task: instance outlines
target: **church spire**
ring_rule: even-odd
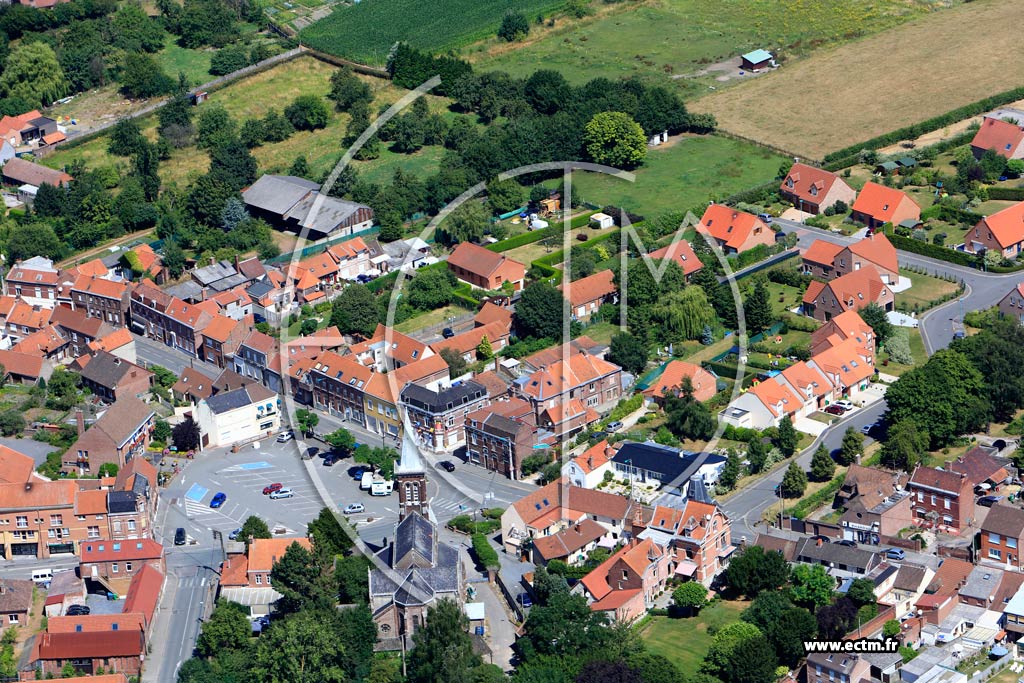
[[[399,461],[395,467],[395,487],[398,491],[399,503],[399,519],[402,520],[414,511],[425,517],[429,517],[426,481],[426,471],[416,443],[412,426],[406,421],[404,425],[402,447]]]

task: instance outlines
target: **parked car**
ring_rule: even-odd
[[[445,460],[438,463],[441,468],[448,472],[452,472],[456,469],[454,463],[449,460]]]
[[[226,494],[222,492],[218,492],[212,497],[210,504],[210,508],[216,509],[222,507],[225,502],[227,498]]]
[[[294,434],[291,430],[280,433],[276,440],[279,443],[284,443],[294,439]]]
[[[861,433],[866,435],[870,434],[872,430],[878,426],[877,423],[871,423],[860,428]]]
[[[65,613],[66,616],[82,616],[89,615],[92,609],[86,605],[74,604],[69,606]]]
[[[273,492],[269,494],[270,499],[281,499],[290,498],[294,497],[294,493],[291,489],[287,488],[283,488]]]
[[[517,595],[517,600],[524,608],[528,608],[532,606],[532,599],[528,593],[524,592]]]
[[[981,506],[990,508],[999,502],[1003,497],[1001,496],[987,495],[983,496],[977,500],[977,504]]]
[[[833,404],[839,406],[847,410],[851,410],[856,407],[853,403],[847,400],[841,400]]]
[[[825,413],[835,415],[841,415],[845,414],[846,410],[840,406],[836,405],[828,405],[824,410]]]
[[[904,560],[906,556],[905,550],[898,548],[890,548],[886,551],[885,555],[887,559],[896,560]]]
[[[357,467],[348,471],[352,479],[356,481],[361,481],[364,473],[366,470],[361,467]]]
[[[180,527],[175,530],[174,543],[176,545],[183,545],[186,543],[187,537],[185,529]]]
[[[451,327],[447,327],[442,330],[442,338],[449,339],[455,336],[454,332]]]
[[[974,493],[977,495],[986,495],[991,488],[991,485],[986,483],[982,483],[974,487]]]
[[[836,546],[837,545],[848,547],[852,547],[854,548],[858,546],[858,545],[855,541],[847,539],[843,539],[836,542]]]
[[[818,542],[819,541],[823,543],[831,543],[831,539],[829,537],[821,535],[814,535],[816,536],[811,536],[811,540]]]
[[[620,421],[614,421],[605,426],[605,431],[611,433],[617,431],[623,427],[623,423]]]
[[[331,467],[335,464],[342,458],[339,454],[332,453],[325,457],[322,464],[326,467]]]
[[[283,484],[279,483],[272,483],[264,487],[262,491],[263,495],[268,495],[280,490],[283,488]]]
[[[772,224],[774,218],[770,214],[764,213],[760,213],[762,214],[758,214],[758,218],[767,224]]]
[[[361,513],[365,511],[365,506],[360,503],[353,503],[345,507],[343,511],[346,515],[356,514]]]
[[[241,528],[237,528],[229,533],[228,538],[233,541],[237,540],[241,534],[242,530]]]

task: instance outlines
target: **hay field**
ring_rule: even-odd
[[[876,35],[786,65],[774,72],[692,102],[691,110],[714,113],[722,129],[777,146],[798,155],[817,160],[832,151],[1024,84],[1024,52],[1020,45],[1020,27],[1024,12],[1020,0],[978,0],[941,12],[937,12]]]

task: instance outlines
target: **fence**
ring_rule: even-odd
[[[506,602],[512,611],[519,623],[525,622],[525,616],[522,609],[516,600],[516,596],[505,583],[504,579],[499,569],[495,574],[495,583],[499,588]]]
[[[789,259],[799,255],[799,248],[794,248],[774,255],[762,261],[742,269],[731,276],[734,279],[739,280],[781,263]],[[724,282],[730,279],[726,276],[721,276],[719,282]]]
[[[363,237],[378,234],[380,230],[380,226],[374,226],[365,230],[320,242],[304,248],[298,252],[294,251],[286,254],[282,254],[266,261],[267,264],[285,263],[290,262],[297,252],[297,260],[301,260],[310,256],[316,255],[337,244],[359,237]]]
[[[879,632],[887,621],[896,618],[894,606],[888,606],[880,610],[874,618],[867,622],[858,626],[858,628],[845,636],[844,640],[852,640],[871,636],[873,634]]]

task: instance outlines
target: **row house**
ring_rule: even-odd
[[[951,533],[958,534],[973,521],[975,516],[973,487],[965,474],[929,467],[917,466],[908,483],[908,489],[913,496],[914,516],[918,525],[940,528],[944,527],[949,529]]]
[[[396,369],[434,355],[434,350],[426,344],[379,323],[370,339],[351,345],[350,352],[362,364],[372,366],[380,372]]]
[[[673,576],[696,581],[706,586],[710,585],[715,576],[726,567],[735,547],[732,543],[730,520],[716,503],[707,496],[705,487],[700,486],[691,487],[691,496],[681,509],[665,506],[656,506],[647,527],[637,535],[638,539],[651,539],[661,547],[669,549],[674,555],[671,560]]]
[[[64,306],[57,306],[51,315],[50,324],[56,328],[69,343],[69,354],[74,357],[81,357],[90,353],[89,345],[115,331],[115,328],[100,319],[86,316],[85,311]]]
[[[713,239],[726,255],[738,254],[758,246],[770,247],[774,245],[776,240],[775,233],[767,223],[757,216],[722,204],[710,204],[695,228],[698,232]]]
[[[147,281],[143,281],[132,290],[130,300],[131,324],[135,331],[194,357],[199,357],[199,350],[202,346],[202,331],[214,319],[208,312],[167,294]]]
[[[873,329],[865,322],[856,311],[845,311],[822,325],[811,334],[810,351],[812,356],[833,347],[850,338],[856,339],[869,355],[873,356],[875,349],[875,337]]]
[[[567,298],[569,302],[572,320],[586,321],[606,303],[615,303],[617,298],[617,288],[614,281],[614,274],[609,268],[567,284],[561,284],[557,287],[565,296],[568,291]]]
[[[280,358],[277,341],[270,336],[256,330],[250,330],[245,338],[239,345],[233,356],[234,371],[245,377],[250,378],[262,383],[272,390],[279,393],[282,389],[279,382],[271,382],[271,374],[279,380],[279,374],[268,372],[273,358]]]
[[[71,302],[74,309],[84,311],[88,317],[98,319],[116,327],[123,327],[127,325],[129,312],[130,290],[129,283],[122,281],[114,281],[99,277],[79,276],[71,287]]]
[[[374,270],[371,249],[361,237],[355,237],[327,248],[326,252],[336,264],[337,278],[341,280],[354,280],[360,275],[368,274]]]
[[[1010,505],[997,504],[992,507],[981,525],[979,558],[983,561],[987,560],[1020,571],[1024,566],[1020,556],[1024,545],[1024,510]]]
[[[12,351],[42,358],[46,360],[58,363],[70,357],[71,344],[70,339],[66,337],[52,324],[47,326],[28,335],[12,347]]]
[[[242,285],[229,290],[218,293],[206,299],[202,303],[208,312],[238,321],[242,321],[254,314],[253,300]]]
[[[790,203],[801,211],[816,215],[840,202],[850,205],[856,200],[856,191],[836,174],[819,168],[798,162],[792,166],[780,185],[780,192],[784,201]]]
[[[89,354],[101,351],[107,351],[123,359],[133,363],[137,361],[136,347],[134,338],[127,328],[120,328],[88,343]]]
[[[914,610],[916,604],[932,581],[935,575],[934,570],[925,565],[917,565],[905,563],[900,566],[888,591],[878,598],[878,602],[883,605],[890,606],[895,610],[894,617],[898,619]]]
[[[6,635],[7,630],[28,626],[32,611],[35,585],[31,580],[4,578],[0,580],[0,634]]]
[[[840,520],[846,539],[877,545],[883,538],[896,536],[899,531],[913,525],[912,500],[906,488],[909,475],[853,464],[848,469],[843,482],[835,496],[835,508],[845,510]]]
[[[409,383],[401,389],[399,399],[415,432],[417,443],[431,451],[440,452],[450,452],[465,444],[466,433],[464,427],[467,415],[487,405],[489,400],[486,387],[472,379],[454,383],[449,386],[434,390],[420,385]]]
[[[89,361],[80,372],[83,385],[109,404],[129,396],[143,400],[149,393],[153,384],[154,373],[105,351],[100,351],[91,357],[87,356],[80,359]]]
[[[873,266],[885,284],[893,285],[899,282],[899,269],[896,249],[883,233],[877,232],[852,244],[846,246],[821,239],[816,240],[802,253],[802,269],[804,273],[824,280],[830,280],[856,271],[868,266]]]
[[[665,588],[672,575],[672,553],[650,539],[633,539],[588,574],[572,589],[574,593],[585,595],[592,611],[602,613],[615,623],[628,624],[645,615],[648,609],[654,607],[654,600]]]
[[[252,327],[253,322],[252,318],[241,321],[215,313],[209,323],[200,329],[202,341],[202,359],[221,368],[227,368],[233,365],[233,357]]]
[[[132,540],[87,542],[81,547],[79,568],[81,577],[85,580],[97,582],[109,591],[124,596],[134,576],[148,565],[166,574],[165,548],[157,541],[150,538]]]
[[[202,447],[222,447],[239,443],[246,443],[267,437],[280,429],[280,402],[277,394],[258,383],[251,382],[243,386],[215,393],[210,397],[202,400],[197,404],[196,418],[202,433]]]
[[[56,305],[60,278],[58,269],[54,267],[52,260],[38,255],[27,260],[16,262],[11,268],[4,280],[4,295],[16,297],[31,305],[52,308]]]
[[[888,311],[893,311],[895,298],[892,288],[883,282],[874,266],[867,266],[859,270],[838,277],[828,282],[812,281],[804,293],[802,310],[805,315],[824,322],[844,312],[857,311],[873,303]]]
[[[386,436],[397,439],[401,437],[403,430],[402,420],[394,394],[394,389],[405,384],[399,378],[392,376],[401,373],[400,369],[394,373],[373,372],[364,388],[364,398],[365,404],[363,413],[365,420],[364,426],[370,431],[382,437]]]
[[[520,396],[531,403],[539,425],[554,432],[560,438],[568,438],[598,419],[598,411],[618,400],[622,393],[622,376],[620,367],[610,362],[583,352],[568,350],[568,358],[561,358],[516,382],[515,389]]]
[[[19,299],[15,300],[9,299],[0,303],[0,315],[4,316],[5,322],[4,331],[13,343],[17,343],[50,324],[53,309],[27,303]]]
[[[512,329],[501,322],[493,322],[486,325],[472,328],[464,332],[432,344],[430,348],[439,355],[443,349],[451,349],[459,353],[467,363],[474,363],[478,358],[485,359],[479,353],[479,349],[484,339],[486,339],[492,351],[492,355],[496,354],[508,345]]]
[[[314,407],[336,416],[361,423],[364,422],[364,390],[374,370],[361,364],[352,356],[342,356],[332,352],[326,352],[316,358],[305,378],[311,389]]]
[[[257,321],[266,321],[277,326],[289,309],[294,297],[292,291],[285,286],[285,276],[278,270],[272,269],[266,272],[266,277],[247,286],[245,291],[252,302],[252,312]]]
[[[100,681],[109,673],[115,681],[117,675],[136,678],[140,675],[147,648],[142,615],[137,613],[107,615],[89,615],[77,617],[55,617],[48,620],[46,630],[37,636],[32,649],[30,660],[38,678],[50,678],[61,677],[69,666],[78,675],[92,678],[95,674],[104,673],[103,677],[95,676]]]
[[[471,462],[515,480],[520,479],[522,460],[534,452],[538,431],[534,414],[530,404],[520,399],[512,398],[504,401],[496,401],[485,407],[468,414],[465,421],[465,440],[467,448],[467,458]]]
[[[871,666],[866,656],[852,653],[812,653],[807,656],[806,669],[806,677],[807,683],[857,683],[863,680],[871,680],[870,672]]]
[[[131,396],[125,396],[114,402],[89,429],[80,435],[62,457],[62,472],[67,473],[75,472],[78,476],[95,475],[103,464],[111,463],[122,469],[132,459],[141,455],[148,445],[155,422],[155,413],[150,406]]]

